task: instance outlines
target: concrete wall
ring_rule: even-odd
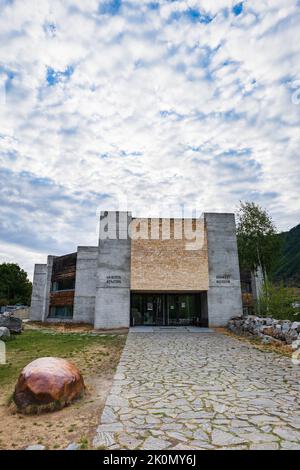
[[[234,214],[226,214],[204,213],[207,234],[209,274],[208,307],[209,326],[225,326],[231,317],[242,314],[242,302],[240,280],[235,221]]]
[[[33,285],[31,301],[30,316],[30,320],[37,321],[44,321],[47,319],[49,311],[49,299],[51,283],[52,268],[54,256],[48,256],[47,260],[47,264],[36,264],[34,271]]]
[[[94,324],[95,328],[114,328],[129,327],[130,319],[130,277],[131,241],[127,234],[128,226],[131,220],[131,214],[124,212],[102,212],[100,216],[100,228],[96,291],[95,314],[95,320]],[[109,218],[116,221],[117,234],[114,227],[107,224]],[[103,237],[106,231],[106,238]]]
[[[132,239],[131,264],[131,289],[135,291],[157,291],[164,292],[195,291],[204,291],[208,289],[208,262],[207,245],[205,235],[203,220],[197,220],[198,224],[200,247],[196,249],[190,249],[190,243],[184,233],[184,224],[191,224],[194,233],[196,230],[196,222],[191,219],[162,219],[151,219],[151,227],[157,225],[157,239],[150,238],[150,223],[148,219],[134,219],[135,224],[139,223],[147,229],[145,232],[149,234],[149,239]],[[162,238],[162,224],[168,223],[170,230],[170,236],[167,240]],[[181,239],[175,238],[177,231],[182,234]],[[174,237],[174,223],[176,227]]]
[[[32,291],[30,313],[30,320],[35,321],[42,321],[44,309],[45,293],[46,289],[47,273],[47,264],[35,264],[34,271]]]
[[[46,321],[49,315],[50,294],[51,284],[52,271],[54,256],[49,255],[47,258],[47,270],[46,287],[45,298],[43,316],[43,321]]]
[[[75,291],[74,303],[73,322],[82,322],[94,324],[96,290],[97,278],[98,252],[98,247],[78,247],[77,256],[76,272]]]

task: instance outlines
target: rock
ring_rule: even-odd
[[[250,445],[250,450],[275,450],[279,449],[279,444],[275,442],[267,442],[263,443],[254,443]]]
[[[76,366],[70,362],[64,359],[52,357],[43,357],[35,360],[29,364],[22,370],[15,388],[14,397],[15,402],[19,411],[26,413],[36,413],[42,411],[50,411],[61,408],[65,406],[83,395],[85,386],[82,376]]]
[[[0,328],[0,340],[5,341],[9,339],[10,337],[10,332],[8,328],[3,326],[1,327]]]
[[[93,447],[98,448],[98,447],[102,447],[106,448],[111,446],[115,444],[116,442],[114,437],[115,433],[114,432],[98,431],[97,429],[96,435],[93,440]]]
[[[20,334],[22,331],[22,320],[18,318],[16,318],[10,315],[11,316],[7,316],[2,314],[1,316],[0,314],[0,327],[5,327],[9,329],[10,333]]]
[[[287,320],[275,320],[270,317],[264,318],[253,316],[247,316],[240,319],[231,319],[228,324],[228,328],[233,332],[239,334],[250,334],[260,338],[263,344],[279,344],[283,342],[289,345],[291,344],[300,338],[299,332],[300,330],[300,322]]]
[[[141,448],[143,450],[162,450],[166,449],[170,446],[170,442],[167,441],[163,439],[151,437],[148,437],[144,442]]]
[[[283,333],[287,333],[289,331],[290,327],[290,322],[284,322],[282,325],[282,331]]]
[[[281,344],[281,341],[271,336],[265,335],[263,335],[261,340],[262,344]]]
[[[73,442],[69,444],[68,445],[65,449],[66,450],[78,450],[80,448],[79,444],[78,444],[74,442]]]
[[[284,439],[288,441],[294,441],[298,443],[299,445],[300,437],[300,431],[298,431],[294,430],[289,427],[284,428],[276,427],[273,429],[274,434],[278,435],[281,439]]]
[[[300,348],[300,339],[296,339],[298,340],[293,341],[291,345],[293,350],[295,350],[295,351]]]
[[[292,344],[293,342],[294,341],[298,339],[298,334],[296,330],[290,330],[285,336],[286,343],[288,344]]]
[[[294,442],[286,441],[281,441],[281,449],[288,450],[295,450],[299,451],[299,444]]]
[[[212,433],[212,443],[215,445],[219,446],[224,447],[232,445],[244,443],[246,440],[238,437],[228,432],[222,431],[223,430],[214,429]]]
[[[275,333],[273,328],[271,327],[264,327],[263,334],[264,332],[264,335],[270,336],[274,336]]]
[[[36,450],[45,450],[45,446],[44,445],[36,444],[37,445],[32,445],[28,446],[25,450],[31,450],[29,451]]]

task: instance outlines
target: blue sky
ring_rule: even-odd
[[[161,0],[157,1],[139,0],[0,0],[0,261],[18,261],[31,275],[34,262],[45,262],[46,255],[75,251],[77,245],[97,244],[97,220],[100,208],[115,209],[126,200],[134,214],[155,216],[182,209],[204,211],[235,211],[240,199],[256,201],[268,209],[280,229],[284,230],[300,223],[299,183],[300,108],[300,2],[296,0],[257,0],[240,2],[231,0]]]

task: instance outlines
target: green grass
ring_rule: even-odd
[[[14,335],[12,339],[6,343],[7,357],[7,365],[0,365],[0,387],[16,381],[20,372],[24,366],[33,360],[40,357],[53,356],[67,358],[76,363],[76,355],[94,345],[105,346],[123,344],[124,339],[123,336],[113,335],[108,335],[104,336],[87,334],[73,333],[61,333],[49,331],[26,330],[20,335]]]

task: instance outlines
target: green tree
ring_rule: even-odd
[[[2,263],[0,266],[0,305],[14,304],[18,303],[25,304],[30,304],[30,298],[32,289],[32,285],[27,276],[27,274],[18,264],[12,263]]]
[[[253,202],[241,202],[237,215],[237,236],[239,256],[240,263],[242,268],[250,269],[255,272],[260,265],[266,279],[266,274],[270,272],[272,266],[279,255],[280,251],[280,242],[275,225],[267,211]]]

